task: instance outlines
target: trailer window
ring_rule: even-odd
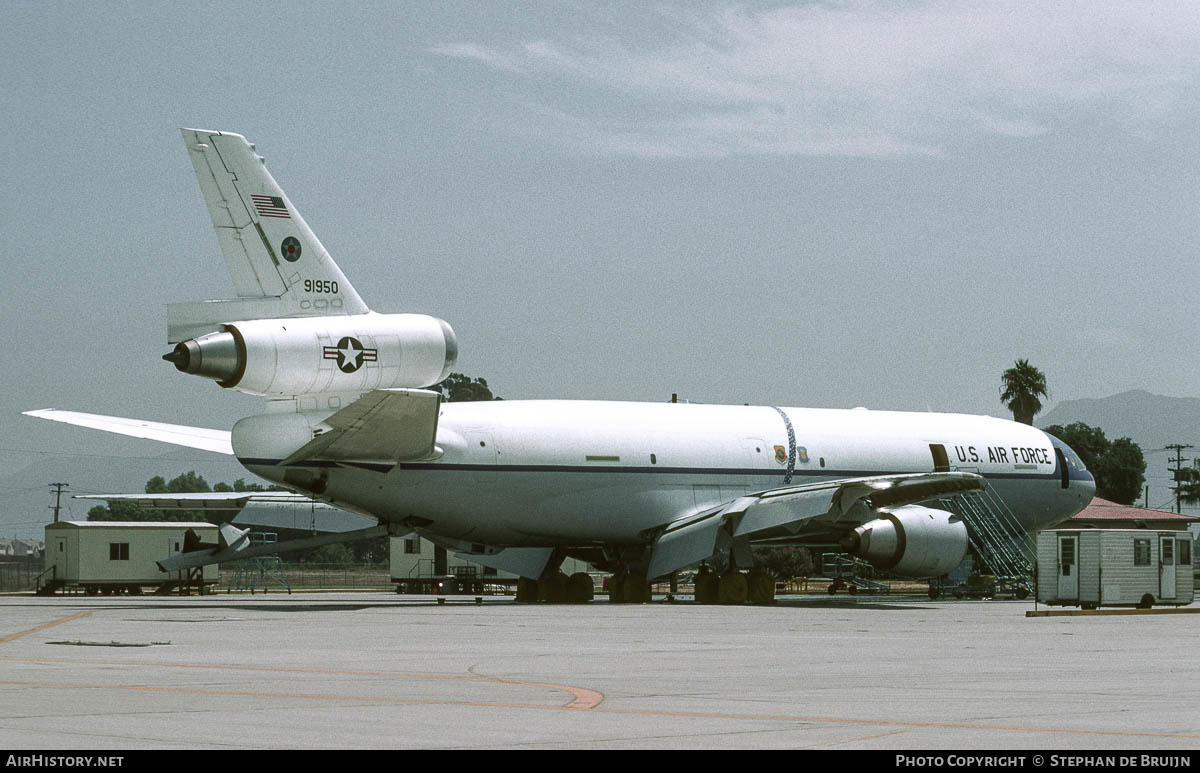
[[[1191,565],[1192,561],[1191,556],[1191,550],[1192,544],[1190,540],[1178,539],[1176,542],[1178,553],[1178,565]]]
[[[1134,566],[1150,566],[1150,539],[1134,539]]]
[[[124,561],[129,560],[129,543],[110,543],[110,560],[115,561],[119,560]]]

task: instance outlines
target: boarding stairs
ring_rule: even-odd
[[[292,591],[280,556],[269,556],[255,557],[234,562],[234,577],[230,585],[230,590],[243,591],[248,590],[253,595],[257,588],[261,587],[264,594],[268,592],[271,582],[277,583],[290,595]]]
[[[960,517],[967,526],[970,543],[980,561],[989,568],[1000,586],[1012,586],[1029,592],[1035,561],[1035,552],[1032,538],[1021,526],[1013,513],[984,479],[981,491],[963,493],[940,500],[944,507]]]
[[[57,578],[57,565],[53,565],[35,577],[36,596],[51,596],[66,585],[66,581]]]
[[[822,553],[821,572],[833,581],[831,594],[844,586],[852,595],[859,592],[888,593],[891,587],[886,583],[880,582],[875,576],[875,568],[867,562],[841,553]]]

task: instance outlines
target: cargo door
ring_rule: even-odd
[[[1177,595],[1176,582],[1176,539],[1172,537],[1160,537],[1160,584],[1159,599],[1175,599]]]
[[[1058,592],[1057,597],[1059,601],[1072,600],[1078,600],[1079,594],[1078,565],[1078,536],[1060,536],[1058,542],[1059,569],[1058,576]]]

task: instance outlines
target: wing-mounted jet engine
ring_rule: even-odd
[[[966,525],[951,512],[915,505],[879,510],[881,517],[854,528],[841,542],[841,547],[852,555],[863,559],[877,568],[901,576],[915,578],[935,577],[951,572],[962,560],[968,548],[968,534]]]

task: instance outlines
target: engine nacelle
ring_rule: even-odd
[[[883,517],[858,526],[842,540],[841,545],[849,554],[862,558],[876,567],[905,577],[918,578],[936,577],[946,574],[958,566],[966,555],[968,544],[967,528],[959,518],[950,512],[914,505],[908,505],[881,512]]]
[[[224,324],[219,331],[178,343],[173,351],[163,357],[181,371],[217,381],[220,386],[255,395],[276,397],[329,392],[358,392],[388,388],[423,388],[443,381],[456,363],[457,343],[452,328],[442,320],[427,315],[370,313],[362,315],[312,317],[242,321]]]

